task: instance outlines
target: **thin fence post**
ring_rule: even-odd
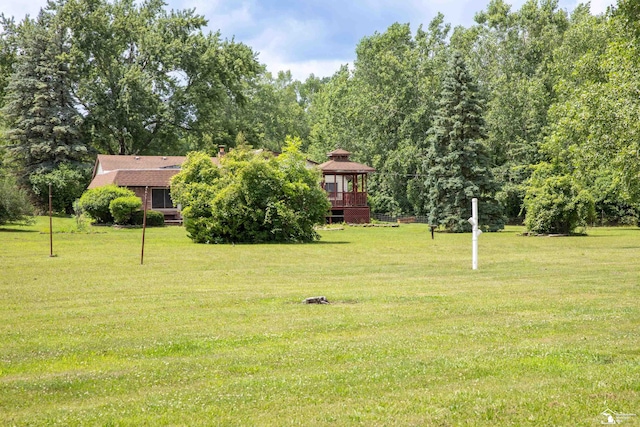
[[[53,242],[52,221],[52,185],[53,184],[49,183],[49,226],[50,248],[50,257],[54,257],[53,250]]]
[[[141,255],[140,264],[143,265],[144,254],[145,238],[146,227],[147,213],[147,205],[148,187],[145,187],[144,201],[143,206],[143,223],[142,242]]]

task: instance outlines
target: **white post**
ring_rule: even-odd
[[[478,237],[482,232],[478,226],[478,207],[477,198],[472,198],[472,217],[468,220],[472,227],[472,269],[477,271],[478,267]]]

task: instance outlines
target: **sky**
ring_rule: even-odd
[[[220,30],[222,37],[247,44],[257,53],[259,62],[264,64],[274,74],[282,70],[290,70],[295,79],[304,80],[311,74],[320,77],[331,76],[341,65],[354,62],[356,45],[364,37],[383,32],[394,22],[409,23],[414,32],[422,23],[425,27],[440,11],[453,27],[460,25],[467,27],[472,26],[475,13],[485,9],[490,0],[166,0],[168,9],[193,9],[208,20],[208,31]],[[19,21],[27,14],[35,16],[47,0],[0,0],[0,12]],[[592,14],[603,14],[609,6],[615,4],[617,0],[590,0]],[[559,7],[570,12],[583,0],[559,0]],[[515,11],[527,0],[507,0]]]

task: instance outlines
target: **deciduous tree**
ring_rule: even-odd
[[[220,33],[204,34],[201,30],[207,21],[192,10],[165,11],[163,0],[151,0],[140,3],[130,0],[67,0],[56,9],[62,15],[71,35],[71,54],[75,75],[75,94],[86,117],[86,125],[96,149],[111,154],[168,154],[181,150],[180,140],[191,133],[200,136],[210,131],[226,102],[240,103],[244,101],[245,79],[252,78],[260,69],[251,48],[235,41],[222,40]]]

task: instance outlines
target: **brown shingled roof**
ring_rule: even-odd
[[[97,162],[101,167],[103,172],[118,170],[145,169],[157,169],[170,168],[179,169],[186,159],[186,156],[159,156],[105,155],[97,155]]]
[[[351,153],[343,149],[336,149],[327,154],[328,157],[337,156],[349,156]]]
[[[369,166],[362,164],[354,162],[348,161],[342,161],[330,160],[319,165],[320,170],[324,172],[334,172],[338,173],[342,172],[347,173],[368,173],[375,172],[375,169]]]
[[[95,188],[110,184],[127,187],[169,187],[171,177],[178,173],[187,157],[183,156],[141,156],[105,155],[99,154],[94,169],[94,176],[88,188]],[[212,158],[213,164],[218,164],[218,158]]]
[[[130,187],[169,187],[171,178],[175,175],[180,172],[180,169],[140,169],[136,170],[117,170],[95,176],[88,188],[94,188],[110,184],[115,184],[119,186]]]
[[[351,153],[343,149],[337,149],[327,154],[329,160],[319,165],[320,170],[324,172],[343,173],[368,173],[375,172],[375,169],[369,166],[359,163],[350,161],[349,157]]]

